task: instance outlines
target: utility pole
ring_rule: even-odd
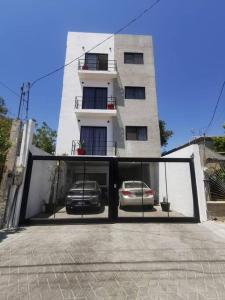
[[[0,228],[4,226],[8,228],[13,228],[15,225],[15,212],[17,205],[17,200],[18,192],[22,182],[20,178],[23,176],[22,171],[19,172],[17,168],[17,158],[19,151],[20,153],[21,142],[22,126],[25,130],[24,139],[24,144],[26,148],[28,137],[28,118],[29,108],[30,92],[31,84],[28,82],[22,84],[21,89],[20,100],[18,109],[17,120],[14,120],[13,123],[10,136],[11,146],[7,154],[5,167],[5,171],[2,182],[0,186]],[[16,186],[13,198],[10,197],[10,193],[12,186]],[[24,150],[23,155],[24,162],[26,154]]]
[[[18,111],[17,117],[18,121],[20,119],[21,109],[22,104],[24,95],[24,82],[22,86],[21,85],[21,90],[20,99]]]
[[[21,89],[20,99],[18,111],[17,117],[18,121],[19,119],[23,120],[24,118],[27,122],[28,118],[29,110],[30,92],[31,85],[30,82],[27,82],[22,84]]]
[[[204,131],[203,138],[204,147],[203,150],[203,162],[205,168],[206,160],[206,134]]]

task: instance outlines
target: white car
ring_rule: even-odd
[[[122,184],[121,188],[119,190],[119,199],[120,209],[124,206],[132,206],[144,205],[153,206],[154,204],[154,193],[152,189],[147,186],[144,182],[140,181],[124,181]]]

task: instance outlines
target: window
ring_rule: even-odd
[[[124,186],[126,189],[132,188],[136,188],[140,189],[141,188],[148,188],[148,187],[144,182],[140,181],[130,181],[129,183],[129,181],[125,183]]]
[[[85,180],[92,181],[97,181],[97,183],[101,186],[106,186],[107,184],[107,174],[105,173],[85,173]],[[74,177],[74,181],[82,181],[84,177],[84,174],[82,173],[77,173],[75,179]]]
[[[108,70],[108,54],[89,53],[86,53],[85,56],[85,66],[86,66],[88,70]]]
[[[126,140],[133,140],[146,141],[147,139],[147,127],[141,127],[127,126],[126,129]]]
[[[85,109],[107,109],[107,88],[93,87],[83,87],[83,95],[82,108]]]
[[[127,64],[142,64],[144,63],[143,58],[143,53],[137,53],[125,52],[124,55],[124,63]]]
[[[81,126],[80,141],[84,142],[84,148],[85,150],[87,155],[107,155],[107,127],[97,127],[85,126]]]
[[[125,89],[125,99],[145,99],[145,87],[134,87],[126,86]]]

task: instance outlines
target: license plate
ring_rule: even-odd
[[[136,192],[136,196],[142,196],[142,192]]]

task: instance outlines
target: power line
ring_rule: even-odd
[[[204,133],[205,135],[208,131],[213,122],[217,109],[218,108],[221,97],[222,96],[225,85],[225,81],[224,81],[220,90],[219,96],[216,103],[215,108],[214,108],[212,116],[208,125],[206,128],[205,133]]]
[[[50,72],[43,75],[36,79],[31,83],[31,87],[38,82],[45,78],[50,76],[59,71],[63,69],[79,59],[85,55],[85,53],[88,53],[104,43],[108,40],[112,38],[115,34],[117,34],[121,32],[134,23],[144,15],[156,6],[161,0],[158,0],[156,1],[144,10],[138,15],[130,21],[125,25],[116,31],[111,35],[105,39],[101,42],[97,44],[93,47],[84,53],[70,61],[62,66],[61,66]]]
[[[4,83],[1,81],[0,80],[0,84],[5,88],[18,97],[20,97],[20,95],[18,94],[8,86]]]

